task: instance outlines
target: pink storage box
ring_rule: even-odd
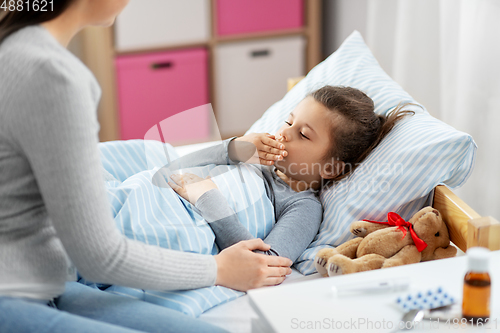
[[[217,0],[216,6],[217,18],[217,34],[222,36],[227,35],[240,34],[298,28],[303,27],[304,5],[303,0]]]
[[[209,103],[208,90],[207,51],[201,47],[196,49],[116,57],[117,80],[119,103],[119,110],[121,129],[121,139],[144,139],[147,131],[161,123],[163,141],[171,143],[203,140],[208,138],[210,133],[209,108],[204,108],[207,112],[197,113],[197,117],[188,121],[183,117],[171,117],[184,111]]]

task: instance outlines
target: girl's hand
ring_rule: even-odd
[[[274,161],[281,160],[288,155],[284,145],[276,140],[274,135],[266,133],[253,133],[237,138],[230,142],[228,150],[229,156],[233,161],[250,163],[268,165],[273,165]]]
[[[210,178],[210,176],[204,179],[194,174],[188,173],[183,174],[175,174],[170,177],[175,183],[171,182],[167,182],[173,190],[179,195],[190,202],[191,204],[195,205],[197,200],[206,192],[212,189],[217,188],[217,186]]]
[[[252,252],[254,250],[268,251],[271,248],[260,239],[251,239],[253,240],[241,241],[225,249],[218,254],[214,256],[217,263],[217,272],[216,285],[220,285],[234,289],[243,291],[264,286],[270,286],[279,284],[283,282],[287,275],[291,273],[290,266],[294,263],[289,259],[284,257],[274,256],[269,256]]]

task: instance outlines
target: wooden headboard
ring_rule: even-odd
[[[451,241],[464,252],[469,248],[475,246],[480,246],[488,248],[491,250],[500,250],[500,223],[492,217],[482,217],[470,207],[447,187],[443,185],[439,185],[434,190],[433,205],[441,214],[449,230]],[[297,77],[288,79],[287,86],[289,91],[304,77]]]
[[[492,217],[482,217],[470,207],[446,186],[440,185],[435,188],[434,194],[433,207],[440,211],[449,229],[451,241],[464,252],[469,248],[475,246],[482,246],[494,250],[500,250],[500,223]]]

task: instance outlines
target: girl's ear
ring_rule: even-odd
[[[345,163],[342,161],[336,161],[333,163],[326,163],[320,173],[321,177],[324,179],[332,179],[340,175],[344,172],[345,167]]]

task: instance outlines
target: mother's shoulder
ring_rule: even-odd
[[[41,80],[48,83],[55,80],[73,84],[77,86],[97,83],[93,75],[79,59],[55,40],[46,29],[40,26],[31,26],[20,30],[7,37],[0,45],[0,63],[2,63],[0,70],[0,82],[7,83],[16,82],[22,85],[31,85],[36,83]]]

